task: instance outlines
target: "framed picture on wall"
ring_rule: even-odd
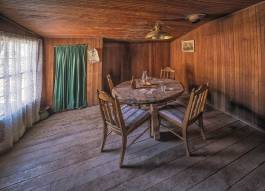
[[[182,48],[182,52],[194,52],[195,50],[194,44],[194,40],[189,40],[185,41],[181,41]]]

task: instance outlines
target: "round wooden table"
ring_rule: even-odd
[[[120,102],[128,104],[135,104],[137,105],[146,104],[150,105],[151,119],[151,131],[154,139],[158,140],[160,137],[159,127],[158,114],[158,105],[165,103],[169,101],[174,100],[184,92],[184,88],[182,84],[176,80],[166,79],[160,79],[154,78],[149,80],[150,84],[145,86],[140,80],[136,80],[137,84],[137,88],[132,90],[130,81],[123,82],[113,88],[112,93],[113,96],[117,96]],[[162,85],[165,89],[163,91]]]

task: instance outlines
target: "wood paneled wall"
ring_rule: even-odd
[[[147,70],[149,75],[156,77],[160,77],[160,69],[170,65],[170,42],[129,42],[110,40],[104,40],[103,51],[103,86],[105,90],[108,90],[106,76],[108,73],[111,74],[114,84],[118,84],[121,82],[131,79],[132,75],[137,78],[140,78],[144,70]]]
[[[265,129],[265,65],[265,3],[263,2],[220,19],[213,21],[202,26],[176,40],[171,43],[171,65],[176,71],[176,78],[183,82],[188,90],[194,85],[202,84],[206,82],[210,82],[210,103],[220,110],[227,112],[244,120],[254,125]],[[195,40],[195,53],[183,53],[181,50],[181,40]]]
[[[103,40],[103,64],[102,68],[103,74],[102,78],[103,84],[103,88],[105,91],[109,91],[107,80],[106,78],[107,74],[110,74],[112,78],[114,84],[119,84],[120,82],[129,80],[131,77],[131,66],[129,58],[129,43],[127,42],[118,41],[110,40]]]
[[[143,71],[146,70],[148,71],[148,74],[154,77],[159,77],[161,68],[163,68],[170,65],[170,42],[139,42],[137,43],[130,43],[129,48],[130,46],[130,58],[132,74],[133,75],[138,78],[141,77]]]
[[[45,37],[51,38],[64,37],[64,38],[76,36],[82,37],[91,36],[95,37],[99,36],[118,39],[135,40],[142,40],[145,34],[153,27],[156,22],[162,19],[173,19],[193,13],[204,13],[212,15],[203,19],[200,23],[194,24],[187,22],[164,22],[165,30],[176,37],[178,37],[206,22],[222,15],[228,14],[254,4],[263,0],[197,0],[144,0],[113,0],[109,1],[105,0],[59,0],[48,1],[32,0],[0,0],[0,12],[38,33]]]
[[[44,53],[45,57],[44,64],[43,97],[43,104],[52,106],[53,91],[54,81],[54,47],[59,45],[76,44],[87,44],[92,47],[96,48],[99,52],[100,59],[102,59],[102,38],[66,38],[68,39],[60,38],[46,38],[44,41]],[[97,104],[96,93],[97,89],[101,89],[102,81],[102,62],[92,64],[87,64],[87,101],[89,106]]]
[[[44,64],[43,97],[42,105],[52,105],[54,78],[54,47],[58,45],[73,44],[87,44],[98,49],[100,54],[100,57],[102,62],[94,64],[88,64],[87,71],[87,99],[89,106],[97,104],[96,94],[96,90],[102,88],[108,91],[106,77],[109,72],[113,78],[114,84],[118,84],[123,81],[130,80],[132,75],[136,77],[140,77],[143,70],[147,70],[151,76],[159,77],[161,67],[169,66],[170,62],[170,42],[127,42],[111,40],[104,40],[100,38],[46,38],[44,41],[44,53],[45,57]]]

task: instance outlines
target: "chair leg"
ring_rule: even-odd
[[[151,119],[148,120],[149,130],[150,138],[154,137],[153,136],[152,128],[151,123]]]
[[[189,147],[188,143],[187,132],[187,128],[188,127],[184,128],[183,127],[182,134],[184,141],[186,152],[186,156],[189,157],[190,155]]]
[[[101,151],[102,153],[105,145],[105,144],[108,132],[108,128],[104,127],[103,130],[103,135],[101,147]]]
[[[127,134],[126,136],[122,135],[122,146],[120,156],[120,168],[124,167],[123,166],[123,163],[126,150],[127,142]]]
[[[203,116],[202,116],[198,119],[199,123],[200,130],[203,140],[207,140],[206,139],[204,128],[203,121]]]

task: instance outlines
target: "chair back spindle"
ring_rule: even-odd
[[[114,89],[114,85],[112,80],[110,74],[108,74],[107,77],[108,84],[110,92],[111,94],[112,92],[113,87]]]
[[[208,82],[207,84],[200,86],[197,90],[193,89],[191,93],[188,105],[184,114],[184,119],[183,117],[183,113],[179,111],[178,107],[182,107],[176,104],[175,108],[169,107],[161,110],[159,113],[160,120],[162,119],[170,123],[176,124],[176,128],[168,128],[171,133],[172,133],[183,140],[185,144],[184,144],[186,151],[186,156],[190,156],[189,146],[188,139],[188,127],[192,124],[198,121],[198,125],[200,128],[201,134],[203,139],[206,140],[206,137],[204,132],[203,117],[203,113],[204,111],[207,98],[208,90]],[[181,128],[182,130],[182,135],[181,135],[177,132],[177,128]],[[162,123],[159,124],[163,125]]]
[[[160,76],[161,79],[171,79],[175,80],[175,70],[174,70],[169,67],[165,67],[167,68],[161,69]]]
[[[101,147],[101,152],[103,152],[107,137],[112,133],[116,133],[122,137],[122,143],[120,155],[120,162],[119,164],[122,168],[126,150],[126,147],[128,147],[132,144],[147,131],[150,127],[146,129],[132,140],[132,142],[127,146],[128,135],[143,124],[145,122],[150,119],[150,113],[146,111],[128,106],[124,105],[121,107],[117,96],[111,97],[107,92],[97,90],[97,96],[98,100],[103,121],[103,137]]]
[[[103,120],[106,125],[109,125],[113,127],[111,128],[123,129],[124,125],[124,121],[123,120],[119,102],[117,98],[113,98],[103,91],[98,91],[98,98],[101,112]]]
[[[189,124],[193,123],[195,121],[201,116],[204,111],[205,108],[208,91],[208,85],[203,85],[197,90],[193,89],[191,94],[187,109],[185,113],[184,122],[184,123]]]

